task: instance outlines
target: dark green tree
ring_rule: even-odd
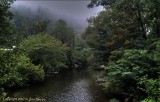
[[[12,45],[11,41],[12,43],[12,40],[13,36],[12,38],[13,25],[11,24],[12,14],[9,10],[10,6],[13,2],[15,0],[1,0],[0,3],[0,46],[3,47],[10,46]]]
[[[29,56],[32,61],[33,64],[38,65],[42,65],[46,73],[54,71],[59,71],[65,68],[67,68],[66,63],[66,52],[68,48],[58,40],[51,36],[47,34],[43,33],[40,33],[38,34],[27,37],[29,38],[25,40],[20,43],[17,47],[18,50],[22,50],[23,52]]]
[[[84,39],[85,39],[89,46],[95,49],[95,56],[100,59],[96,59],[100,61],[101,62],[107,62],[110,55],[110,52],[116,50],[120,49],[122,47],[126,48],[130,48],[134,46],[133,41],[137,38],[142,38],[141,36],[141,32],[138,26],[138,24],[135,16],[134,15],[134,14],[127,12],[129,11],[119,10],[121,9],[116,7],[118,6],[111,6],[113,7],[108,7],[109,9],[105,11],[103,11],[96,17],[91,17],[93,18],[89,19],[89,23],[90,25],[82,35]],[[128,7],[127,9],[129,9]]]
[[[63,43],[65,43],[70,47],[72,47],[73,46],[74,32],[72,28],[68,26],[66,22],[65,21],[60,19],[60,20],[57,21],[53,30],[52,35],[58,39]]]
[[[129,4],[128,3],[132,4],[130,6],[128,5],[135,13],[135,14],[137,17],[137,19],[139,23],[138,23],[142,33],[143,38],[145,38],[146,40],[147,36],[145,35],[150,34],[154,34],[154,35],[159,37],[160,33],[160,16],[159,18],[160,12],[159,14],[160,9],[159,4],[160,6],[160,1],[158,0],[91,0],[91,3],[87,6],[90,8],[95,7],[100,5],[105,7],[106,8],[110,7],[112,5],[117,4],[122,10],[124,7],[126,10],[130,10],[125,8],[126,7],[125,3]]]
[[[67,24],[63,19],[62,21],[61,19],[57,21],[53,30],[52,34],[51,35],[58,39],[64,44],[65,44],[69,47],[69,51],[67,53],[68,62],[68,66],[72,67],[73,65],[73,55],[74,41],[74,37],[75,35],[73,29],[67,25]]]

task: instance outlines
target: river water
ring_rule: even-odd
[[[33,85],[28,87],[17,89],[12,90],[9,94],[9,97],[16,98],[32,99],[36,99],[37,97],[37,102],[41,101],[39,100],[46,102],[108,102],[105,94],[100,87],[94,80],[102,74],[99,72],[94,73],[86,70],[72,70],[74,71],[69,71],[54,75],[45,79],[44,82]],[[36,100],[32,101],[34,102]]]

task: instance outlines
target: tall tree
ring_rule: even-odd
[[[95,49],[95,56],[100,59],[97,59],[101,62],[105,62],[108,61],[108,57],[110,56],[110,52],[116,50],[120,49],[121,47],[130,48],[134,46],[133,44],[133,40],[139,38],[143,38],[141,29],[138,22],[139,22],[137,19],[136,13],[131,7],[133,2],[118,2],[116,3],[106,7],[106,11],[102,11],[97,17],[92,17],[89,21],[90,26],[88,27],[83,35],[84,36],[83,38],[87,39],[88,44]]]
[[[46,19],[42,17],[43,12],[43,8],[38,8],[36,17],[36,21],[33,25],[34,34],[46,32],[47,28],[48,23],[49,25],[49,20],[46,20]]]
[[[1,0],[0,3],[0,46],[2,47],[6,46],[10,46],[12,45],[11,41],[12,43],[12,37],[13,39],[12,35],[13,27],[11,23],[12,15],[12,14],[9,10],[10,6],[13,2],[15,0]]]
[[[51,35],[60,40],[62,43],[67,45],[70,49],[67,53],[68,63],[67,63],[71,68],[73,65],[73,55],[72,57],[73,53],[74,41],[74,35],[75,37],[73,29],[69,27],[65,21],[60,19],[60,20],[57,21],[53,30],[52,34]]]
[[[128,5],[133,11],[133,12],[137,12],[135,14],[137,17],[138,23],[139,21],[139,26],[141,30],[142,37],[145,39],[147,38],[147,34],[153,34],[159,37],[160,37],[160,11],[159,13],[160,9],[160,1],[158,0],[91,0],[91,3],[87,6],[90,8],[101,5],[102,6],[106,7],[106,8],[114,4],[118,4],[118,5],[122,10],[125,6],[124,3],[128,3],[127,2],[131,4],[130,6]]]
[[[53,30],[52,36],[53,35],[54,36],[61,41],[63,42],[61,43],[66,43],[69,47],[73,46],[74,32],[72,28],[68,26],[66,22],[65,21],[60,19],[60,20],[57,21]]]

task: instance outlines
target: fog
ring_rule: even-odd
[[[68,24],[76,30],[76,32],[81,33],[87,26],[87,18],[90,18],[92,16],[96,16],[99,12],[103,10],[103,8],[102,7],[98,7],[91,9],[87,8],[87,4],[91,3],[90,2],[89,0],[57,0],[45,0],[47,1],[41,0],[33,0],[35,1],[27,0],[18,0],[14,2],[13,6],[23,6],[23,5],[28,7],[32,9],[36,9],[40,7],[45,8],[46,8],[48,13],[49,11],[53,17],[54,18],[60,19],[64,19]]]

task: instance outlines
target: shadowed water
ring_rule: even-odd
[[[101,89],[95,82],[95,78],[99,76],[101,74],[99,73],[93,73],[93,71],[91,75],[91,72],[84,70],[80,71],[72,70],[74,71],[69,71],[59,74],[55,74],[54,76],[46,78],[44,82],[39,84],[33,85],[29,87],[14,90],[9,93],[9,97],[24,98],[38,98],[45,99],[45,102],[108,102],[107,99],[107,98],[104,93]]]

